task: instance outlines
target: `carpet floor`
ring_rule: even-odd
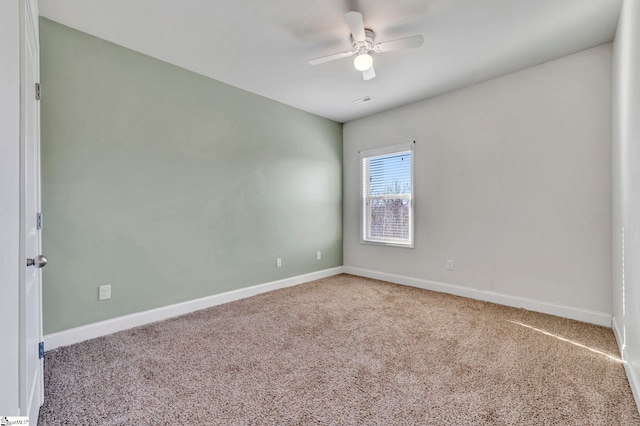
[[[50,351],[45,356],[45,403],[40,411],[40,425],[155,425],[162,424],[213,425],[312,424],[323,425],[375,424],[386,425],[459,425],[465,424],[526,425],[640,425],[640,420],[611,329],[523,310],[347,275],[340,275],[272,292]]]

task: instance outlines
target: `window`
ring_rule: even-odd
[[[413,178],[413,144],[405,144],[372,150],[360,152],[362,185],[362,205],[361,242],[408,247],[413,247],[413,204],[412,200]]]

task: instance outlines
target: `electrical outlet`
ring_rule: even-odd
[[[282,260],[281,258],[277,258],[276,261],[276,267],[280,268],[281,266],[282,268]]]
[[[102,285],[100,286],[99,287],[99,296],[98,300],[106,300],[111,298],[111,285]]]
[[[447,262],[447,270],[452,271],[454,270],[454,261],[452,259],[448,259]]]
[[[321,251],[317,251],[317,252],[316,256],[317,260],[321,260],[322,259],[322,255]]]

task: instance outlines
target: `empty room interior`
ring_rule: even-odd
[[[4,199],[15,200],[14,221],[2,224],[5,326],[1,336],[21,345],[0,358],[7,370],[0,415],[30,416],[31,424],[318,424],[640,424],[640,0],[376,0],[278,1],[24,0],[36,6],[39,118],[40,206],[37,225],[44,263],[24,251],[21,166],[3,167],[29,155],[18,138],[3,143],[2,175]],[[32,360],[20,352],[29,338],[22,291],[15,290],[32,276],[41,287],[36,316],[45,355],[34,360],[33,383],[23,390]],[[18,75],[22,58],[2,74]],[[2,5],[17,16],[21,8]]]

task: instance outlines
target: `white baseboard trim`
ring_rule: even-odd
[[[627,377],[637,406],[640,413],[640,376],[638,371],[634,370],[632,366],[628,361],[628,353],[624,338],[624,332],[615,316],[612,318],[612,327],[620,352]]]
[[[620,330],[619,324],[616,317],[612,315],[612,329],[618,346],[620,351],[621,355],[623,354],[624,346],[625,346],[624,337],[621,333],[620,335],[621,328]]]
[[[421,279],[375,271],[348,266],[344,266],[344,273],[391,282],[393,283],[415,287],[499,304],[562,317],[608,327],[612,327],[612,314],[566,306],[488,291],[459,286]]]
[[[50,334],[44,336],[45,348],[49,350],[77,343],[135,327],[178,316],[199,310],[279,289],[293,286],[343,273],[386,281],[399,284],[510,306],[572,319],[608,327],[612,327],[612,316],[606,313],[565,306],[524,298],[421,279],[346,266],[341,266],[231,291],[146,311],[131,314]]]
[[[44,336],[45,347],[47,351],[99,337],[120,331],[143,325],[190,313],[199,310],[249,297],[279,289],[293,286],[343,273],[343,267],[342,266],[257,285],[188,301],[146,311],[135,313],[50,334]]]

